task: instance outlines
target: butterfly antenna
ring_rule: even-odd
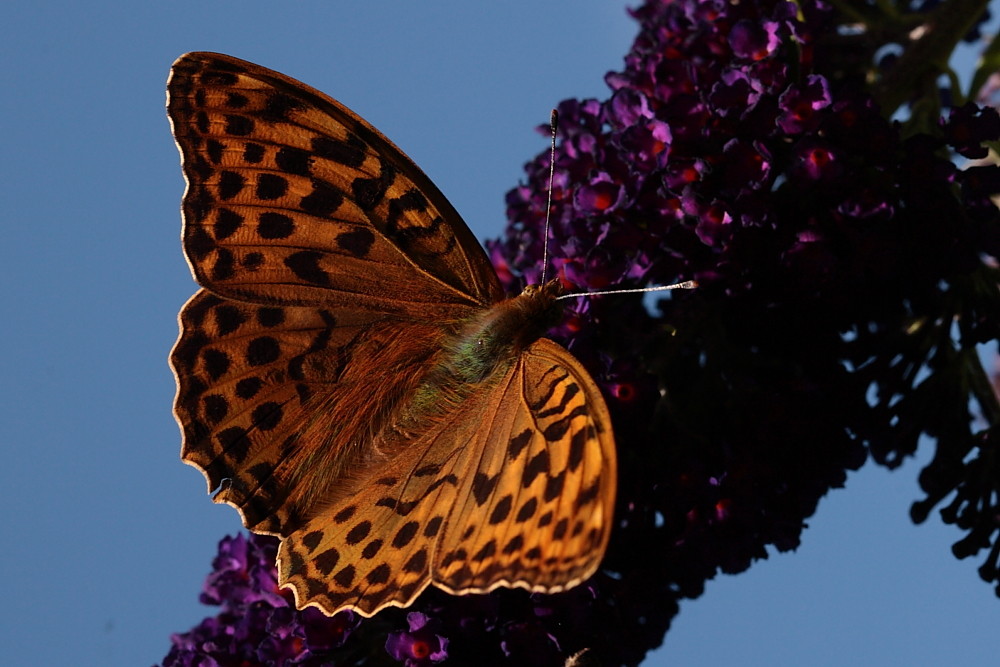
[[[561,295],[556,298],[557,300],[562,299],[578,297],[586,297],[598,295],[623,294],[632,293],[642,293],[664,291],[676,289],[693,289],[699,286],[695,280],[688,280],[682,282],[669,285],[641,288],[612,290],[574,293]]]
[[[556,137],[558,122],[558,113],[556,109],[552,109],[550,116],[550,129],[551,133],[550,156],[550,163],[545,221],[543,241],[543,255],[541,277],[540,284],[544,285],[546,281],[546,277],[549,231],[552,206],[552,194],[554,178],[554,168],[556,144]]]
[[[546,277],[550,221],[552,208],[552,199],[555,165],[556,140],[558,125],[558,110],[552,109],[550,116],[550,131],[551,135],[550,152],[550,161],[546,210],[543,241],[543,257],[540,284],[545,285]],[[678,289],[692,289],[698,286],[696,281],[688,280],[670,285],[643,288],[574,293],[561,295],[557,299],[599,295],[654,292]]]

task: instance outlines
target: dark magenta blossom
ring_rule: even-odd
[[[619,203],[622,193],[620,186],[611,181],[606,174],[599,174],[587,185],[578,189],[575,194],[575,204],[577,209],[585,212],[596,213],[602,213],[612,209]]]
[[[434,628],[440,622],[432,621],[427,615],[417,612],[407,613],[408,630],[390,633],[386,641],[386,650],[395,660],[403,662],[408,667],[419,667],[444,661],[448,656],[448,639],[435,633]]]
[[[786,135],[794,135],[806,132],[815,132],[824,118],[824,114],[818,113],[830,105],[831,101],[828,84],[824,77],[817,75],[809,75],[804,86],[792,85],[779,96],[778,103],[781,111],[777,119],[777,125]]]
[[[743,58],[756,61],[761,60],[774,54],[780,43],[778,32],[781,24],[773,21],[756,22],[749,20],[741,20],[733,26],[728,38],[733,54],[738,58]]]
[[[988,150],[983,140],[1000,135],[1000,115],[994,107],[981,108],[973,103],[969,103],[960,108],[952,109],[947,120],[941,118],[940,123],[945,132],[947,141],[958,154],[970,159],[982,159],[988,156]]]
[[[807,139],[797,144],[794,149],[794,155],[790,170],[789,177],[796,183],[806,188],[809,182],[828,181],[836,180],[840,173],[842,165],[837,156],[836,148],[827,142],[821,140]]]
[[[224,538],[219,545],[219,553],[213,561],[213,571],[207,578],[201,600],[205,604],[218,606],[222,609],[217,616],[207,618],[190,632],[172,636],[172,649],[163,662],[163,667],[202,667],[208,665],[327,665],[330,652],[343,646],[361,619],[349,611],[328,618],[312,607],[298,612],[290,604],[289,596],[278,591],[275,564],[278,541],[271,537],[238,535]]]
[[[203,604],[219,605],[228,600],[239,600],[240,604],[247,605],[261,601],[273,606],[284,606],[285,600],[278,590],[276,573],[273,567],[275,555],[269,545],[263,544],[238,534],[235,538],[225,538],[220,542],[219,553],[213,561],[213,572],[207,577],[200,600]]]

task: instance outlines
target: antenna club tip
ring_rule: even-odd
[[[550,125],[553,129],[553,133],[558,125],[558,121],[559,115],[557,109],[552,109],[550,115]]]

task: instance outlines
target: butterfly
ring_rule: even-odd
[[[169,79],[167,109],[187,185],[182,204],[184,252],[200,289],[180,311],[180,336],[169,358],[178,384],[174,413],[183,433],[182,460],[203,472],[216,501],[235,506],[248,530],[281,538],[277,560],[279,585],[292,589],[297,607],[314,606],[329,615],[348,608],[368,617],[389,606],[407,607],[430,584],[457,596],[509,587],[550,594],[575,586],[595,573],[608,546],[616,491],[616,450],[608,410],[594,379],[567,350],[542,335],[561,320],[559,281],[530,287],[507,299],[488,257],[460,216],[425,174],[388,139],[345,106],[303,83],[255,64],[216,53],[188,53],[174,62]]]

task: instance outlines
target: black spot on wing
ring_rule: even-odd
[[[517,514],[515,520],[518,523],[522,523],[533,517],[537,509],[538,504],[536,497],[531,497],[522,505]]]
[[[520,454],[530,442],[532,436],[532,432],[530,429],[526,429],[514,437],[510,441],[508,449],[508,458],[512,461],[518,458]]]
[[[559,475],[550,477],[547,479],[545,489],[543,494],[543,498],[546,503],[553,500],[561,494],[565,483],[566,472],[564,469]]]
[[[285,258],[284,263],[299,279],[312,284],[326,287],[330,285],[329,277],[327,273],[319,266],[319,262],[322,258],[322,254],[315,251],[303,250],[294,253]]]
[[[375,568],[366,576],[366,580],[369,584],[378,585],[386,583],[391,575],[391,570],[387,564],[383,563]]]
[[[225,144],[215,139],[206,140],[205,149],[210,161],[217,165],[221,163],[223,154],[225,149]]]
[[[235,273],[235,260],[232,252],[224,248],[217,248],[216,258],[211,270],[212,280],[223,281],[232,277]]]
[[[268,211],[259,214],[257,231],[261,238],[271,240],[288,238],[295,231],[295,224],[291,217],[280,213]]]
[[[504,554],[508,555],[516,552],[523,548],[524,540],[521,535],[516,535],[505,545],[502,551]]]
[[[368,229],[362,227],[350,232],[346,232],[337,236],[336,241],[337,245],[355,257],[363,257],[367,256],[375,239],[374,234]]]
[[[507,494],[496,504],[489,518],[489,523],[492,525],[496,525],[502,523],[509,515],[512,507],[513,499],[512,494]]]
[[[485,544],[471,559],[475,562],[480,562],[496,554],[496,540],[491,540]]]
[[[268,97],[264,108],[260,113],[261,117],[272,122],[288,120],[292,111],[301,111],[308,108],[304,101],[296,97],[280,92],[273,92]]]
[[[225,116],[225,133],[236,136],[247,136],[254,132],[254,124],[253,120],[245,116],[232,114]]]
[[[346,543],[349,545],[355,545],[359,543],[367,537],[371,530],[372,526],[371,522],[367,521],[362,521],[351,529],[345,538]]]
[[[223,240],[231,236],[240,229],[244,222],[243,216],[226,208],[220,208],[217,212],[215,222],[213,226],[213,233],[216,240]]]
[[[318,156],[354,168],[360,167],[364,162],[366,154],[366,145],[354,135],[349,135],[345,141],[340,141],[327,137],[317,137],[312,140],[312,150]]]
[[[351,184],[352,198],[364,212],[369,212],[381,203],[387,190],[395,182],[396,170],[389,164],[380,160],[380,173],[378,177],[372,178],[356,178]]]
[[[374,539],[366,545],[362,553],[362,558],[371,560],[380,550],[383,545],[383,540],[379,539]]]
[[[477,472],[472,485],[472,489],[473,495],[478,506],[482,506],[489,498],[497,484],[499,479],[499,473],[491,477],[481,472]]]
[[[327,217],[338,209],[343,201],[343,195],[340,190],[328,183],[317,179],[312,179],[312,192],[301,199],[300,205],[304,212],[320,217]]]
[[[329,576],[339,562],[341,556],[335,548],[331,548],[315,557],[314,563],[317,569],[325,576]]]
[[[275,156],[275,163],[277,167],[286,173],[303,176],[309,175],[311,165],[312,157],[308,152],[301,149],[286,146],[279,149]]]
[[[203,406],[205,418],[213,424],[217,424],[225,418],[229,410],[229,403],[222,395],[214,394],[203,396]]]
[[[229,370],[231,363],[230,358],[226,353],[219,350],[211,349],[205,349],[202,354],[202,358],[204,365],[206,371],[212,379],[216,380],[223,376]]]
[[[232,305],[221,305],[212,311],[219,336],[224,336],[237,330],[243,324],[248,320],[240,309]]]
[[[239,380],[236,386],[236,396],[244,400],[253,398],[262,387],[263,383],[261,379],[257,377],[250,377]]]
[[[352,505],[341,510],[333,517],[333,521],[337,524],[342,524],[351,518],[356,512],[358,506]]]
[[[226,101],[224,103],[225,106],[232,109],[240,109],[244,107],[248,104],[249,100],[246,96],[235,92],[228,92]]]
[[[257,310],[257,320],[260,325],[269,328],[281,325],[285,320],[285,312],[282,308],[262,307]]]
[[[250,341],[247,346],[246,359],[247,363],[252,366],[258,366],[270,363],[276,360],[280,355],[280,346],[278,342],[275,338],[268,336],[261,336]]]
[[[283,416],[283,411],[281,405],[272,401],[259,404],[253,411],[251,419],[255,428],[264,431],[268,431],[272,430],[279,425]]]
[[[403,571],[410,573],[418,573],[424,571],[427,565],[427,552],[425,549],[421,549],[412,556],[403,567]]]
[[[355,568],[349,564],[334,576],[334,580],[337,585],[343,588],[349,588],[353,583],[355,575]]]
[[[401,548],[409,544],[416,535],[420,525],[415,521],[410,521],[402,526],[393,539],[392,544],[394,548]]]
[[[231,171],[221,171],[219,178],[218,189],[219,199],[226,200],[233,198],[241,192],[245,185],[245,179],[241,174]]]
[[[263,161],[265,151],[263,146],[259,144],[251,142],[248,142],[244,145],[243,160],[251,164],[257,164]]]
[[[278,199],[284,196],[287,192],[289,188],[289,183],[287,179],[279,175],[268,173],[260,173],[257,178],[256,195],[260,200],[270,201]]]
[[[438,533],[443,522],[443,517],[439,516],[434,516],[427,524],[424,529],[424,536],[430,538],[435,537]]]
[[[528,463],[524,469],[522,477],[522,487],[526,488],[530,486],[538,476],[542,475],[549,472],[550,466],[548,450],[540,450]]]
[[[312,531],[303,536],[302,543],[310,552],[316,549],[322,541],[323,535],[322,531],[316,530],[318,531]]]

